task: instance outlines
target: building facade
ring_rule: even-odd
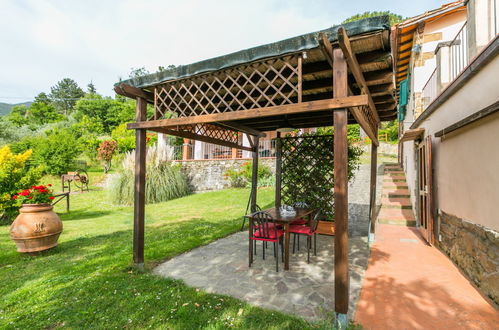
[[[487,296],[499,304],[499,148],[496,144],[499,140],[499,21],[498,0],[472,0],[455,2],[398,24],[393,42],[395,47],[397,89],[399,94],[400,150],[399,159],[405,171],[414,211],[417,216],[419,227],[425,239],[445,252],[479,288]]]

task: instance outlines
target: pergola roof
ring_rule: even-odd
[[[173,68],[116,83],[115,85],[125,83],[138,88],[145,88],[169,81],[186,78],[203,73],[211,72],[260,60],[313,49],[319,47],[318,34],[322,32],[326,34],[328,38],[331,42],[335,42],[339,39],[337,33],[339,26],[335,26],[327,29],[298,36],[268,44],[263,45],[239,51],[229,54]],[[378,16],[344,24],[343,26],[347,31],[349,36],[354,36],[387,30],[389,27],[389,21],[386,16]],[[369,49],[368,44],[361,48]]]
[[[393,95],[394,85],[390,44],[390,28],[388,15],[365,19],[219,57],[120,82],[115,85],[115,91],[124,96],[143,99],[154,106],[154,115],[127,126],[132,129],[141,128],[211,143],[221,142],[228,146],[238,145],[234,133],[240,132],[256,136],[265,131],[272,131],[283,127],[302,128],[328,126],[333,125],[332,111],[336,109],[348,109],[348,123],[359,123],[373,141],[377,144],[376,130],[380,121],[396,119],[396,103]],[[347,62],[347,75],[339,79],[343,96],[334,93],[333,78],[336,65],[333,54],[336,50],[342,52],[336,60]]]

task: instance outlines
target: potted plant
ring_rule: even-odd
[[[10,232],[11,237],[17,245],[17,251],[25,253],[28,252],[36,252],[49,249],[57,245],[59,236],[63,229],[62,223],[58,215],[54,212],[51,203],[54,197],[49,185],[45,186],[41,185],[39,186],[33,186],[18,193],[12,197],[21,205],[20,213],[11,225]]]

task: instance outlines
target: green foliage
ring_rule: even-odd
[[[0,117],[0,146],[2,146],[14,142],[19,141],[25,137],[33,134],[32,130],[28,126],[24,126],[18,127],[14,125],[10,121],[3,117]]]
[[[80,120],[85,116],[88,116],[92,121],[101,123],[104,133],[111,133],[112,129],[123,123],[131,121],[134,117],[135,110],[133,102],[124,102],[107,97],[105,98],[97,94],[87,94],[75,103],[75,119]]]
[[[145,329],[227,329],[230,321],[238,329],[317,329],[316,324],[307,322],[298,317],[260,308],[231,297],[207,292],[190,287],[181,281],[165,278],[152,274],[149,270],[158,263],[214,241],[238,231],[249,194],[249,189],[234,189],[196,194],[148,207],[146,212],[145,251],[146,271],[138,272],[131,267],[132,229],[133,207],[112,206],[106,198],[105,192],[93,186],[89,193],[71,195],[71,212],[66,214],[64,202],[57,204],[56,209],[64,223],[64,231],[60,237],[58,246],[35,256],[27,256],[17,252],[10,238],[7,226],[0,227],[0,278],[4,280],[0,288],[0,329],[52,329],[56,328],[79,329],[110,329],[114,328]],[[274,190],[263,188],[258,191],[258,204],[267,207],[273,204]],[[98,182],[95,178],[94,173],[90,173],[92,182]]]
[[[50,99],[61,114],[68,115],[72,111],[78,99],[84,96],[84,92],[78,85],[75,81],[69,78],[65,78],[58,82],[55,86],[51,87]]]
[[[6,118],[13,124],[18,127],[25,125],[29,125],[33,129],[39,126],[49,123],[60,121],[64,119],[64,117],[56,112],[55,107],[50,103],[41,102],[33,102],[28,108],[24,105],[19,105],[13,107],[11,112]]]
[[[111,137],[116,141],[117,141],[119,153],[125,153],[135,149],[135,131],[126,129],[126,122],[116,127],[111,133]]]
[[[387,134],[389,143],[390,142],[394,142],[398,141],[398,123],[397,119],[386,123],[382,123],[382,127],[379,131],[379,135],[386,134]]]
[[[12,107],[11,111],[6,117],[11,123],[17,127],[19,127],[27,124],[28,123],[26,118],[27,114],[28,107],[24,105],[18,105],[13,107]]]
[[[239,169],[230,169],[225,172],[224,176],[230,180],[232,187],[251,187],[252,171],[252,162],[249,161],[242,164]],[[259,162],[258,169],[258,187],[274,185],[275,181],[273,174],[269,167],[260,163]]]
[[[360,125],[358,124],[349,124],[351,125],[347,125],[347,137],[348,141],[352,142],[361,140],[360,139]]]
[[[365,13],[359,14],[354,15],[344,20],[341,24],[360,20],[366,18],[380,16],[388,15],[390,19],[390,22],[391,26],[392,26],[404,20],[404,19],[401,15],[395,14],[389,11],[366,11]]]
[[[146,166],[146,187],[145,195],[146,203],[155,203],[162,202],[188,195],[190,190],[187,179],[180,169],[180,165],[160,158],[159,153],[156,146],[148,149],[148,160]],[[133,204],[134,198],[134,165],[135,152],[129,152],[126,156],[123,162],[123,168],[113,178],[111,182],[109,192],[111,201],[116,204],[121,205],[129,205]]]
[[[34,163],[38,165],[43,165],[47,174],[58,175],[71,170],[74,162],[81,151],[78,141],[69,129],[61,129],[46,132],[46,136],[38,139],[33,146],[33,153]]]
[[[36,184],[41,177],[41,168],[35,168],[27,166],[27,161],[30,157],[33,151],[29,150],[21,154],[14,154],[8,146],[0,147],[0,220],[12,218],[17,211],[16,201],[12,197],[20,190],[31,187],[32,185]]]
[[[92,81],[87,85],[87,93],[90,94],[97,94],[97,91],[95,86]]]

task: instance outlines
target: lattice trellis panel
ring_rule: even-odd
[[[269,60],[247,64],[214,73],[202,74],[191,78],[178,80],[159,85],[154,89],[155,105],[154,119],[161,119],[169,112],[175,112],[180,117],[186,117],[243,110],[295,103],[299,101],[301,74],[299,55],[291,55],[279,58],[274,58]]]
[[[324,136],[286,137],[280,139],[282,151],[281,180],[281,205],[292,205],[297,202],[302,201],[315,208],[320,208],[327,219],[332,220],[334,203],[333,194],[334,184],[333,177],[334,161],[333,147],[334,139],[332,135]]]
[[[207,124],[197,124],[195,125],[187,125],[177,126],[176,130],[180,131],[184,131],[207,137],[214,138],[222,141],[235,143],[239,143],[239,134],[237,131],[226,128],[223,128],[218,126]]]

